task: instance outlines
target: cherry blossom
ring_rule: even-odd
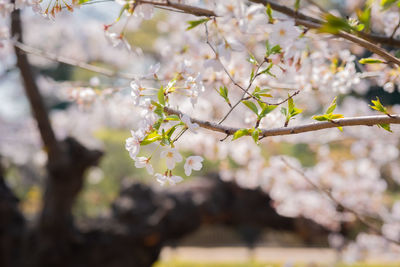
[[[192,172],[192,170],[196,170],[197,171],[201,169],[202,167],[202,162],[204,159],[200,156],[191,156],[187,158],[184,166],[185,174],[188,176],[190,176]]]
[[[133,132],[135,131],[131,131],[131,135],[133,135],[127,139],[125,147],[127,151],[128,149],[129,154],[132,159],[135,159],[140,150],[140,142],[143,140],[144,136],[143,132],[139,131]]]
[[[181,119],[183,123],[187,126],[190,131],[194,133],[198,133],[195,131],[199,129],[199,125],[197,123],[193,123],[191,122],[189,117],[187,115],[183,115]]]
[[[167,167],[169,170],[173,170],[175,167],[176,163],[180,162],[182,161],[182,157],[180,153],[178,152],[176,148],[169,148],[161,152],[161,157],[166,159],[166,163]]]
[[[163,186],[167,184],[167,183],[170,185],[175,185],[183,181],[183,178],[179,176],[172,175],[168,175],[164,174],[164,175],[157,173],[156,175],[155,173],[156,180]]]
[[[149,163],[150,159],[151,158],[143,157],[138,157],[134,159],[135,163],[135,167],[138,168],[143,168],[145,167],[148,173],[151,175],[154,173],[154,170],[151,164]]]

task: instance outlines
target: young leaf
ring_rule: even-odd
[[[371,108],[386,114],[388,114],[388,112],[386,108],[382,105],[379,98],[377,96],[376,100],[372,100],[373,105],[369,105]]]
[[[158,96],[157,94],[158,98],[159,104],[162,104],[160,105],[165,106],[165,100],[164,89],[161,85],[161,87],[158,92]]]
[[[235,140],[241,137],[249,134],[249,129],[248,129],[242,128],[244,129],[240,129],[235,132],[233,136],[233,140]]]
[[[330,119],[326,116],[328,115],[316,115],[311,118],[318,121],[326,121]]]
[[[273,23],[274,21],[272,14],[272,9],[269,3],[268,3],[266,7],[266,12],[268,16],[269,22],[269,23]]]
[[[330,120],[338,119],[343,118],[345,117],[341,114],[326,114],[327,118]]]
[[[331,104],[326,111],[325,114],[329,114],[333,113],[333,112],[335,109],[337,105],[336,104],[337,97],[335,97]]]
[[[258,143],[259,136],[261,132],[261,130],[259,129],[254,129],[251,134],[252,137],[255,143]]]
[[[209,18],[205,18],[203,19],[191,21],[186,22],[190,25],[186,28],[186,30],[190,30],[200,25],[209,21],[210,20]]]
[[[292,96],[291,98],[289,94],[288,97],[289,97],[288,102],[288,112],[290,115],[293,111],[294,107],[294,102]]]
[[[246,105],[246,106],[256,114],[258,114],[258,109],[256,105],[252,102],[247,100],[245,100],[241,102]]]
[[[298,11],[300,7],[300,0],[296,0],[295,3],[294,7],[296,8],[294,8],[296,12],[297,11]]]
[[[320,29],[321,32],[331,33],[332,34],[336,34],[340,32],[342,30],[346,31],[350,31],[352,28],[351,26],[346,19],[338,17],[335,16],[331,14],[327,14],[325,17],[326,22],[324,23]]]
[[[258,116],[259,120],[260,119],[264,118],[267,114],[274,110],[277,106],[275,105],[267,105],[265,104],[262,108],[262,109],[259,115]]]
[[[281,111],[281,112],[286,118],[287,114],[287,109],[283,107],[282,107],[280,111]]]
[[[371,23],[371,7],[368,5],[367,5],[364,10],[357,10],[357,15],[359,20],[365,27],[365,31],[369,31]]]
[[[253,93],[254,96],[258,98],[263,97],[272,97],[272,95],[268,93],[271,90],[267,89],[261,89],[257,86]]]
[[[249,52],[249,57],[248,61],[252,64],[255,65],[259,65],[259,64],[255,57],[250,53]]]
[[[180,117],[177,115],[173,114],[168,116],[165,118],[165,120],[170,121],[180,121]]]
[[[231,105],[228,95],[228,91],[226,87],[227,86],[223,86],[222,88],[222,85],[219,89],[218,93],[219,93],[221,97],[223,97],[226,102],[227,102],[230,107]]]
[[[359,62],[359,63],[364,64],[370,64],[385,63],[382,60],[374,58],[362,58],[364,59],[360,59]]]
[[[161,137],[158,133],[157,131],[152,131],[154,132],[149,133],[140,143],[141,146],[150,144],[157,141],[161,139]]]
[[[383,129],[392,133],[392,131],[390,127],[390,124],[378,124],[378,127],[383,128]]]
[[[266,41],[266,55],[267,59],[270,55],[277,54],[283,53],[282,52],[280,45],[276,45],[272,47],[271,46],[271,45],[267,39]]]
[[[381,0],[380,5],[381,6],[383,10],[388,9],[394,4],[399,1],[397,0]]]

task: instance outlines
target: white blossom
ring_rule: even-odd
[[[186,176],[190,176],[192,172],[192,170],[196,170],[197,171],[201,169],[202,167],[202,163],[204,159],[200,156],[189,156],[186,160],[185,165],[184,163],[184,168]]]
[[[151,158],[143,157],[138,157],[134,159],[135,163],[135,167],[138,168],[143,168],[145,167],[147,171],[151,176],[154,172],[153,166],[149,163],[150,159]]]
[[[180,153],[174,148],[168,148],[168,149],[161,152],[161,157],[166,159],[166,164],[168,169],[171,170],[175,168],[176,163],[180,162],[182,161],[182,157]]]
[[[199,129],[199,125],[196,123],[192,123],[190,119],[190,117],[188,117],[188,116],[184,114],[181,118],[182,122],[186,125],[191,132],[196,133],[198,133],[195,131]]]

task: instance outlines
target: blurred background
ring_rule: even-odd
[[[124,240],[123,247],[136,246],[140,248],[133,258],[140,258],[141,251],[153,249],[149,258],[157,259],[153,266],[369,266],[400,266],[398,257],[389,262],[378,255],[366,256],[363,263],[342,263],[343,236],[354,238],[364,227],[358,223],[343,224],[341,231],[334,233],[306,218],[293,218],[280,215],[274,209],[274,204],[269,195],[259,188],[250,186],[241,187],[229,179],[221,179],[219,175],[221,160],[206,157],[202,170],[176,187],[161,188],[145,170],[135,168],[134,163],[125,149],[125,141],[130,135],[129,131],[137,122],[137,116],[132,112],[129,81],[123,79],[106,77],[87,70],[47,59],[33,51],[28,55],[57,137],[61,140],[70,135],[89,148],[103,151],[103,155],[97,166],[88,168],[84,175],[85,179],[71,212],[78,228],[96,243],[113,246],[96,235],[101,231],[111,233],[108,240]],[[102,25],[113,22],[120,7],[113,3],[99,3],[88,8],[84,6],[73,13],[60,13],[56,20],[49,22],[27,10],[22,13],[25,41],[31,46],[83,62],[89,62],[93,65],[110,69],[123,69],[130,73],[145,73],[150,65],[159,61],[155,50],[160,37],[167,34],[163,28],[168,18],[165,11],[157,11],[153,19],[139,23],[131,22],[126,28],[125,38],[134,49],[134,53],[123,49],[112,49],[105,38]],[[11,46],[6,46],[1,49],[0,78],[0,149],[1,163],[6,184],[19,200],[17,205],[28,224],[35,224],[44,206],[43,200],[45,192],[47,154],[42,149],[41,141],[25,95]],[[317,163],[319,151],[314,145],[300,142],[294,143],[277,140],[261,146],[265,159],[277,155],[286,155],[296,159],[305,167],[312,167]],[[371,86],[364,96],[353,90],[348,96],[359,98],[366,102],[378,95],[386,106],[400,103],[399,91],[389,93],[378,86]],[[352,157],[347,141],[331,144],[330,151],[333,161]],[[399,186],[392,176],[383,174],[388,187],[387,201],[391,203],[398,199]],[[95,93],[101,92],[100,100],[92,101],[92,90],[82,94],[85,87],[95,88]],[[177,168],[176,174],[184,177],[183,162]],[[123,235],[141,237],[132,241],[122,239]],[[74,99],[76,87],[81,91],[80,99]],[[154,169],[163,169],[164,163],[159,160]],[[182,154],[190,155],[190,151],[183,148]],[[150,152],[155,148],[150,146],[143,149]],[[229,159],[229,164],[235,166],[235,160]],[[122,263],[109,266],[129,266]],[[332,7],[339,7],[340,3],[335,2]]]

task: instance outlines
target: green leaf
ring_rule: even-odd
[[[235,132],[233,136],[233,140],[235,140],[239,138],[249,134],[249,129],[248,129],[242,128],[244,129],[240,129]]]
[[[398,2],[398,0],[381,0],[380,5],[382,8],[382,9],[386,10],[384,9],[389,9],[392,5]]]
[[[167,136],[168,140],[170,140],[172,135],[176,129],[179,125],[179,124],[173,126],[165,132],[165,136]]]
[[[294,7],[295,11],[298,11],[300,7],[300,0],[296,0],[295,3]]]
[[[342,30],[346,31],[350,31],[352,28],[351,26],[346,19],[334,16],[335,15],[330,14],[326,14],[325,17],[326,22],[321,26],[320,31],[333,34],[337,34],[338,33]]]
[[[330,119],[326,116],[328,115],[316,115],[312,117],[314,120],[321,121],[326,121]]]
[[[288,96],[289,97],[288,102],[288,110],[289,114],[292,113],[292,112],[294,108],[294,102],[292,96],[291,98],[289,94]]]
[[[219,90],[219,93],[222,97],[226,99],[228,95],[228,91],[226,87],[226,86],[221,87],[223,86],[221,86]]]
[[[250,53],[249,52],[249,57],[248,61],[252,64],[255,65],[259,65],[259,64],[255,57]]]
[[[154,122],[153,128],[157,130],[159,130],[159,127],[160,129],[162,122],[163,124],[163,120],[161,117],[155,124]]]
[[[331,120],[343,118],[345,117],[341,114],[326,114],[328,119]]]
[[[164,109],[161,107],[156,107],[156,110],[155,108],[154,113],[158,115],[159,117],[163,118],[164,116]]]
[[[219,93],[221,97],[223,97],[226,102],[227,102],[230,107],[231,105],[228,95],[228,88],[227,90],[226,86],[221,87],[223,86],[221,86],[219,89],[218,93]]]
[[[272,97],[272,95],[268,93],[271,90],[269,89],[259,89],[261,88],[257,86],[253,92],[253,96],[258,97],[256,98],[265,97]]]
[[[373,58],[362,58],[364,59],[361,59],[360,58],[359,63],[364,64],[372,64],[383,63],[385,62],[379,59]]]
[[[170,121],[180,121],[180,117],[177,115],[173,114],[168,116],[165,118],[165,120]]]
[[[251,134],[251,135],[253,139],[256,144],[258,143],[259,136],[261,132],[261,130],[259,129],[254,129]]]
[[[333,113],[333,112],[335,109],[337,105],[336,102],[337,98],[336,96],[326,111],[325,114],[329,114]]]
[[[353,28],[355,31],[359,31],[359,32],[363,30],[365,27],[365,25],[361,23],[355,26],[353,26]]]
[[[281,112],[286,118],[287,114],[287,109],[283,107],[282,107],[280,111],[281,111]]]
[[[272,63],[270,63],[267,68],[260,72],[260,74],[267,74],[273,77],[275,77],[275,75],[270,72],[270,71],[274,64]]]
[[[165,106],[165,100],[164,89],[161,85],[161,87],[158,92],[158,96],[157,94],[158,98],[159,104],[162,104],[160,105]]]
[[[384,130],[388,131],[392,133],[392,131],[390,127],[390,124],[378,124],[377,126],[384,129]]]
[[[203,19],[190,21],[186,22],[190,25],[186,28],[186,30],[190,30],[200,25],[209,21],[211,19],[207,18],[205,18]]]
[[[153,100],[151,100],[151,104],[157,107],[162,108],[164,107],[162,106],[157,102]]]
[[[269,3],[268,3],[266,7],[266,14],[268,15],[269,23],[273,23],[274,21],[274,19],[272,15],[272,9]]]
[[[259,119],[260,119],[264,118],[267,114],[274,110],[277,106],[275,105],[264,105],[262,108],[262,109],[259,115],[258,114]]]
[[[160,145],[164,146],[168,146],[170,145],[170,141],[167,135],[166,134],[164,129],[163,128],[162,133]]]
[[[371,108],[386,114],[388,114],[388,112],[386,108],[382,105],[379,98],[377,96],[376,100],[372,100],[373,105],[369,105]]]
[[[258,114],[258,109],[256,105],[256,104],[253,103],[253,102],[246,100],[242,101],[243,105],[244,104],[251,110],[256,114]]]
[[[302,109],[294,108],[290,114],[290,117],[293,117],[299,114],[303,111]]]
[[[369,31],[371,23],[371,7],[368,5],[367,5],[364,10],[357,10],[357,15],[359,20],[365,27],[365,31]]]
[[[266,55],[267,59],[270,55],[277,54],[278,54],[282,53],[282,49],[281,49],[280,45],[276,45],[272,47],[271,48],[271,43],[270,45],[269,40],[266,40]]]
[[[147,145],[157,141],[161,139],[161,135],[159,135],[157,131],[154,131],[150,133],[140,142],[140,145]]]

